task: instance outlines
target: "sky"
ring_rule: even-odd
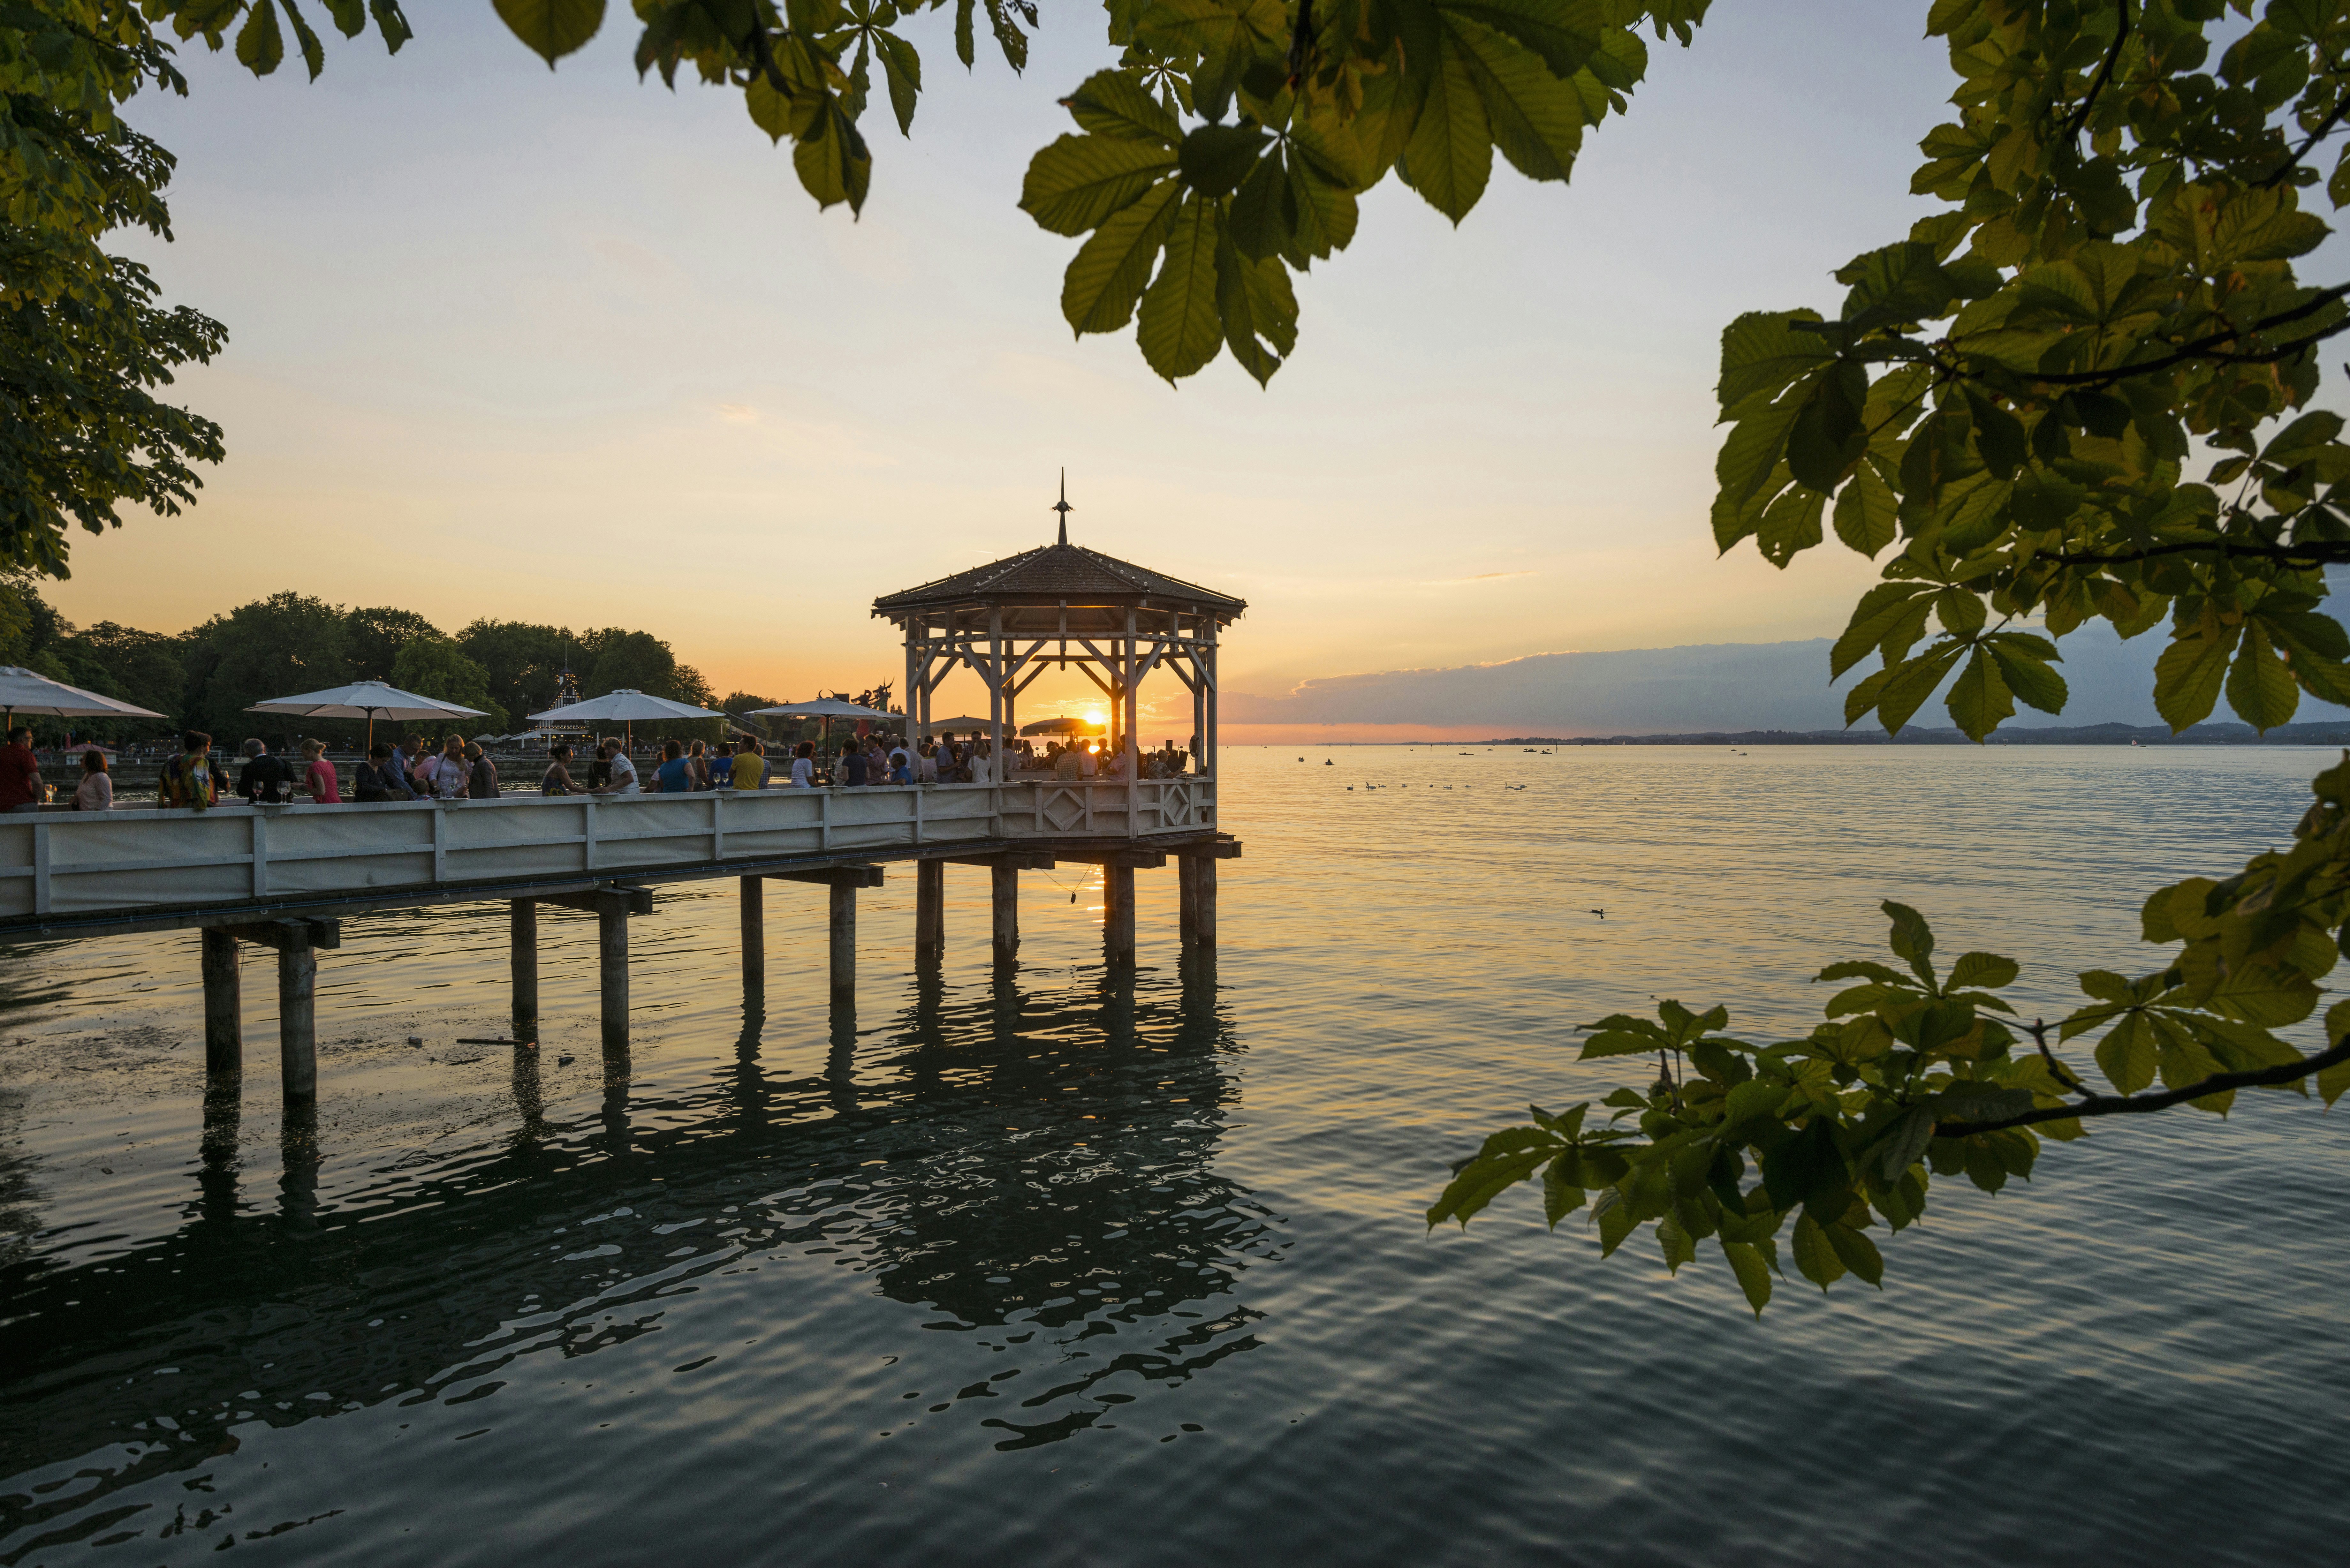
[[[1075,541],[1248,599],[1222,657],[1231,741],[1286,736],[1307,683],[1584,652],[1833,637],[1875,569],[1833,544],[1781,573],[1747,548],[1718,559],[1709,534],[1718,332],[1741,310],[1835,305],[1835,266],[1903,234],[1926,206],[1906,193],[1918,137],[1939,119],[1950,78],[1918,5],[1884,0],[1722,0],[1691,49],[1658,44],[1631,111],[1589,137],[1571,186],[1533,184],[1505,167],[1459,230],[1392,180],[1367,198],[1354,246],[1300,280],[1301,343],[1265,390],[1225,357],[1176,389],[1149,372],[1128,333],[1075,342],[1058,310],[1059,275],[1076,243],[1042,232],[1015,206],[1027,158],[1071,125],[1055,101],[1112,57],[1090,7],[1049,12],[1024,77],[986,53],[967,75],[953,58],[946,12],[910,22],[930,84],[909,142],[875,106],[873,192],[861,218],[817,211],[733,92],[636,81],[626,9],[553,73],[506,33],[484,0],[411,7],[420,36],[394,59],[374,39],[336,47],[316,84],[292,64],[265,81],[186,46],[191,97],[134,103],[131,120],[178,154],[174,244],[134,244],[168,294],[228,324],[229,350],[182,381],[187,400],[224,425],[229,451],[191,513],[75,541],[72,578],[50,596],[68,617],[174,630],[279,589],[419,610],[451,630],[477,617],[651,629],[723,691],[791,698],[895,677],[901,656],[873,597],[1051,540],[1055,484],[1066,466]],[[1482,733],[1407,680],[1342,729],[1347,738]],[[1189,696],[1166,678],[1144,703],[1188,729]],[[1027,714],[1090,694],[1072,680],[1029,694]],[[986,711],[975,680],[935,700]]]

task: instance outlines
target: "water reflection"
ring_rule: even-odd
[[[1237,1047],[1208,973],[1187,969],[1172,976],[1116,974],[1051,989],[1006,971],[959,994],[931,976],[885,1024],[859,1035],[853,1009],[833,1008],[821,1073],[795,1077],[769,1069],[764,998],[748,993],[733,1053],[701,1088],[668,1101],[632,1101],[628,1058],[608,1056],[601,1105],[580,1124],[548,1118],[536,1050],[514,1053],[512,1127],[460,1156],[409,1154],[322,1195],[317,1114],[287,1119],[276,1192],[257,1191],[241,1170],[234,1084],[211,1086],[194,1186],[179,1229],[152,1243],[87,1263],[21,1254],[0,1264],[8,1377],[0,1429],[0,1472],[20,1478],[0,1499],[0,1535],[13,1536],[157,1475],[201,1464],[248,1420],[286,1427],[339,1407],[479,1397],[500,1368],[533,1352],[585,1356],[647,1332],[664,1315],[660,1297],[754,1259],[823,1259],[867,1273],[879,1294],[944,1314],[943,1329],[1114,1341],[1068,1366],[1084,1370],[986,1420],[1008,1448],[1068,1437],[1129,1394],[1092,1391],[1120,1372],[1177,1382],[1248,1346],[1249,1313],[1225,1293],[1238,1269],[1279,1251],[1275,1219],[1213,1169]],[[729,1288],[787,1291],[808,1277],[801,1262]],[[0,1159],[0,1191],[28,1185],[26,1161]],[[83,1480],[52,1492],[46,1482],[79,1466]],[[148,1374],[173,1367],[166,1397]]]

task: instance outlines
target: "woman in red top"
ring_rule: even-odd
[[[338,782],[335,767],[325,756],[325,742],[313,739],[303,742],[303,752],[308,763],[304,776],[304,785],[316,804],[339,804]]]

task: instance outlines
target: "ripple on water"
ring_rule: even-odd
[[[2336,1123],[2274,1096],[2220,1123],[2177,1117],[2046,1152],[2040,1180],[1991,1198],[1945,1186],[1928,1224],[1890,1246],[1892,1289],[1820,1294],[1794,1281],[1757,1324],[1718,1265],[1666,1274],[1507,1201],[1468,1232],[1424,1236],[1418,1216],[1452,1158],[1533,1096],[1564,1103],[1615,1081],[1573,1062],[1575,1023],[1676,994],[1764,1033],[1804,1027],[1817,965],[1879,943],[1883,896],[1925,908],[1948,946],[2047,954],[2024,1005],[2063,1007],[2069,968],[2136,964],[2135,904],[2151,886],[2284,836],[2321,755],[2282,751],[1596,749],[1558,754],[1341,749],[1300,767],[1290,751],[1234,753],[1226,808],[1248,857],[1225,866],[1220,973],[1164,962],[1118,984],[1097,964],[1098,881],[1029,877],[1022,971],[999,981],[969,940],[933,976],[912,973],[905,877],[867,898],[862,1013],[826,1011],[815,903],[772,896],[764,1004],[743,1005],[728,894],[680,890],[637,929],[635,1055],[608,1074],[591,1016],[594,948],[579,918],[543,917],[544,1035],[536,1054],[458,1044],[500,1032],[502,917],[457,910],[356,920],[320,971],[322,1101],[315,1121],[283,1127],[260,1048],[243,1096],[203,1100],[192,938],[151,937],[36,948],[0,961],[0,1563],[188,1559],[220,1549],[433,1564],[533,1552],[636,1563],[687,1542],[714,1558],[1179,1563],[1285,1553],[1404,1563],[2314,1559],[2331,1539],[2332,1490],[2306,1458],[2339,1428],[2348,1376],[2326,1333],[2342,1293],[2345,1142]],[[1171,959],[1172,878],[1139,876],[1144,957]],[[984,879],[957,871],[948,917],[958,940],[986,928]],[[247,1030],[257,1048],[274,1033],[266,985],[249,985]]]

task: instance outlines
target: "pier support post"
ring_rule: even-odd
[[[510,900],[510,958],[513,1033],[516,1042],[536,1041],[539,1024],[539,1001],[536,904],[531,899]]]
[[[1134,868],[1130,865],[1112,864],[1105,867],[1106,908],[1105,912],[1105,939],[1107,960],[1114,965],[1128,966],[1134,962],[1136,940]]]
[[[1178,855],[1177,861],[1179,889],[1179,934],[1180,942],[1187,946],[1194,942],[1197,937],[1197,862],[1191,855]]]
[[[629,981],[628,966],[629,942],[629,908],[625,894],[602,893],[597,898],[602,1047],[607,1054],[625,1054],[629,1048]]]
[[[918,963],[935,962],[942,959],[944,945],[944,860],[926,857],[917,862],[917,883],[915,954]]]
[[[287,1106],[307,1106],[315,1102],[317,1090],[315,1003],[317,960],[306,928],[289,934],[278,951],[278,974],[283,1100]]]
[[[201,931],[204,1033],[207,1071],[210,1075],[241,1072],[242,1059],[240,960],[235,937],[227,930],[208,927]]]
[[[606,1054],[625,1056],[629,1047],[629,1001],[628,920],[631,915],[650,914],[654,898],[650,888],[607,885],[589,891],[550,896],[539,901],[593,913],[598,917],[602,1044]]]
[[[746,877],[740,879],[743,982],[746,996],[764,991],[764,877]]]
[[[1187,855],[1182,857],[1190,895],[1191,906],[1188,930],[1192,943],[1202,949],[1213,949],[1217,944],[1217,894],[1218,859],[1213,854]]]
[[[215,935],[232,943],[242,940],[270,947],[278,953],[278,983],[283,1100],[288,1108],[307,1107],[315,1101],[317,1089],[315,1002],[317,950],[339,948],[339,921],[330,918],[290,918],[209,928],[205,930],[208,961],[213,950],[209,944]],[[211,1008],[210,965],[208,961],[207,993],[208,1034]]]
[[[1018,869],[1014,866],[997,865],[991,867],[993,958],[998,964],[1008,964],[1015,961],[1018,945]]]
[[[853,1003],[856,987],[856,885],[844,880],[832,883],[829,888],[829,961],[831,1001],[836,1003]]]

